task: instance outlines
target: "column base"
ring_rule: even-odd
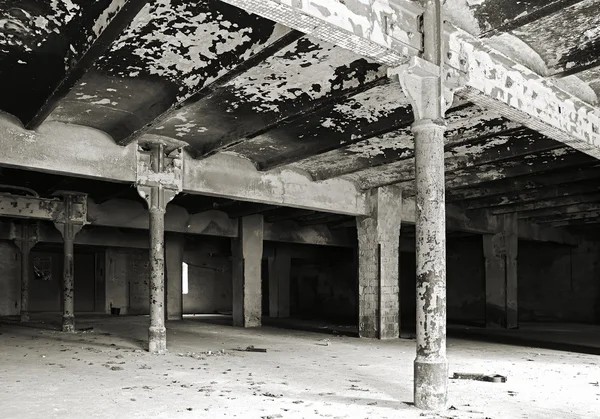
[[[20,316],[20,322],[25,323],[25,322],[29,322],[30,319],[29,314],[28,312],[21,311]]]
[[[74,317],[72,316],[63,316],[62,323],[62,331],[67,333],[71,333],[75,332]]]
[[[148,335],[149,339],[148,341],[149,343],[148,349],[150,353],[155,354],[163,354],[167,352],[166,335],[166,327],[154,327],[150,326]]]
[[[425,410],[445,410],[447,402],[448,364],[445,358],[434,360],[424,360],[417,358],[414,363],[414,401],[417,408]]]

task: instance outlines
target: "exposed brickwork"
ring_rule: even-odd
[[[361,337],[388,339],[399,337],[400,310],[399,303],[399,239],[402,209],[402,195],[400,189],[388,186],[373,191],[371,196],[372,216],[368,217],[358,217],[357,222],[359,249],[359,333]]]

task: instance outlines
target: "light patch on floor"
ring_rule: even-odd
[[[35,323],[30,327],[0,323],[0,376],[3,380],[3,390],[0,394],[3,418],[167,418],[230,417],[251,418],[515,418],[596,418],[600,407],[598,356],[461,340],[449,340],[450,371],[506,375],[509,382],[501,384],[462,380],[449,380],[449,410],[438,414],[421,412],[412,406],[412,383],[415,340],[405,339],[384,342],[308,332],[272,328],[238,329],[223,324],[224,318],[192,318],[168,323],[169,354],[154,357],[143,350],[147,335],[147,317],[102,317],[78,319],[77,328],[94,328],[85,332],[69,335],[51,329],[51,323]],[[235,351],[250,346],[267,349],[266,353]],[[53,319],[59,325],[59,315]]]

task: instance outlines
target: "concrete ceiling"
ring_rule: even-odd
[[[410,196],[414,187],[414,144],[409,127],[413,120],[412,110],[400,87],[388,80],[386,67],[353,53],[216,0],[164,0],[142,1],[106,0],[0,0],[0,110],[17,117],[28,129],[49,121],[88,126],[106,133],[123,146],[143,136],[155,135],[184,141],[199,160],[221,152],[234,153],[250,160],[262,172],[285,166],[307,171],[316,181],[342,177],[366,189],[399,182]],[[594,181],[600,177],[599,161],[459,97],[448,113],[446,156],[448,200],[469,210],[488,209],[496,213],[519,211],[521,218],[548,225],[575,226],[600,223],[600,192]],[[446,12],[453,23],[542,76],[553,78],[564,90],[595,106],[600,94],[600,0],[527,0],[446,0]],[[275,219],[290,219],[346,225],[349,219],[320,213],[196,196],[181,196],[178,203],[200,211],[219,207],[234,217],[260,211]],[[52,188],[42,176],[1,176],[0,183],[25,183],[43,193]],[[106,186],[106,190],[72,182],[72,188],[99,195],[127,195],[123,185]]]

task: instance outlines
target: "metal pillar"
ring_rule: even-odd
[[[166,352],[165,302],[165,248],[164,225],[166,206],[182,188],[181,178],[182,168],[180,155],[181,149],[176,149],[167,156],[167,143],[152,143],[146,146],[150,151],[138,148],[137,181],[137,187],[139,194],[147,201],[149,213],[149,257],[150,265],[149,304],[150,322],[148,334],[148,349],[151,354],[162,354]]]
[[[446,253],[444,162],[444,135],[445,127],[441,121],[421,119],[412,126],[415,138],[416,180],[417,193],[416,202],[416,265],[417,281],[416,285],[417,305],[417,354],[414,366],[414,394],[416,407],[427,409],[444,409],[447,399],[447,388],[448,366],[446,355]]]
[[[424,0],[424,58],[413,57],[409,64],[389,71],[389,75],[398,77],[404,91],[411,102],[415,117],[415,122],[412,127],[415,139],[416,195],[416,251],[417,337],[417,352],[414,364],[414,402],[418,408],[430,410],[445,409],[447,401],[448,363],[446,357],[446,236],[444,154],[445,112],[452,102],[454,91],[462,86],[457,73],[443,67],[443,20],[440,0]]]
[[[54,223],[57,229],[61,232],[63,239],[64,258],[63,279],[62,285],[63,295],[63,305],[62,328],[62,332],[75,332],[74,317],[74,241],[76,234],[83,228],[83,223],[76,223],[74,220],[81,217],[75,214],[74,205],[77,202],[85,208],[85,203],[86,197],[78,194],[63,193],[64,210],[63,219]]]
[[[25,220],[18,225],[14,224],[12,226],[12,233],[13,239],[17,247],[19,248],[21,257],[21,294],[20,317],[20,322],[29,322],[29,316],[28,305],[29,299],[30,259],[30,252],[37,242],[37,224]]]

